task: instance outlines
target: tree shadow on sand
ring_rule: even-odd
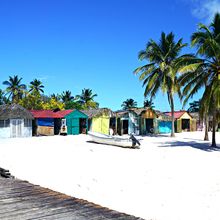
[[[185,141],[187,142],[181,141],[177,141],[173,140],[175,141],[169,141],[162,143],[164,144],[159,143],[161,144],[157,143],[159,144],[158,147],[191,147],[196,149],[201,150],[208,152],[219,151],[220,153],[220,145],[216,145],[218,146],[215,148],[211,147],[211,144],[206,142],[206,143],[199,142],[193,141]]]

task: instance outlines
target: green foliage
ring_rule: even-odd
[[[23,99],[19,100],[19,104],[25,108],[31,110],[38,110],[43,109],[44,102],[43,101],[41,96],[39,92],[35,91],[31,92],[33,93],[26,93],[25,97]]]
[[[83,110],[83,106],[79,103],[75,101],[69,101],[65,103],[65,109],[72,109]]]
[[[96,96],[97,98],[97,94],[93,94],[91,89],[85,89],[85,87],[82,91],[81,95],[76,96],[76,97],[78,104],[82,105],[82,108],[85,109],[92,109],[97,108],[99,107],[99,103],[95,102],[94,99]]]
[[[67,90],[68,91],[63,91],[63,93],[61,95],[61,99],[63,102],[63,103],[67,104],[66,103],[71,101],[75,98],[71,95],[71,91]]]
[[[57,109],[64,110],[65,104],[61,102],[56,100],[53,98],[52,98],[47,102],[43,103],[43,109],[48,110],[52,110]]]
[[[21,82],[22,78],[20,78],[16,75],[13,77],[9,76],[9,80],[8,81],[4,81],[3,84],[7,86],[6,89],[6,93],[9,94],[9,98],[11,98],[13,104],[14,103],[18,103],[20,99],[22,99],[24,93],[26,89],[26,85],[25,84],[21,84]]]
[[[196,101],[189,103],[190,106],[188,110],[186,111],[191,112],[199,112],[200,106],[200,100],[198,101]]]
[[[155,108],[154,103],[153,104],[152,100],[145,100],[144,103],[144,107],[151,108],[151,109]]]
[[[29,85],[30,89],[29,92],[35,93],[36,92],[40,93],[44,93],[44,89],[43,91],[44,86],[43,86],[41,81],[36,79],[34,79],[34,80],[30,82],[30,87]]]
[[[128,110],[128,109],[137,107],[137,102],[130,98],[130,99],[125,100],[122,104],[121,106],[123,109],[124,110]]]

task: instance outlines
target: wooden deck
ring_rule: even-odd
[[[80,199],[75,198],[35,185],[31,184],[27,182],[16,179],[8,179],[0,177],[0,220],[18,220],[39,219],[43,220],[46,219],[56,220],[54,219],[75,220],[91,220],[89,219],[100,220],[112,219],[121,220],[133,220],[142,219],[136,217],[108,209]]]

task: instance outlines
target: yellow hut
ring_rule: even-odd
[[[105,134],[109,134],[110,124],[110,118],[112,117],[113,113],[110,109],[106,108],[101,108],[99,109],[94,109],[86,110],[82,111],[83,113],[87,115],[89,119],[88,120],[88,130]]]
[[[175,132],[190,131],[196,131],[196,119],[195,119],[186,111],[176,111],[174,112],[175,124]],[[167,112],[164,114],[168,114],[166,115],[171,116],[171,112]]]

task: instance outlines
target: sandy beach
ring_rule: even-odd
[[[0,139],[0,167],[10,170],[11,174],[20,179],[52,189],[69,195],[87,200],[115,210],[123,212],[147,219],[162,220],[187,220],[191,219],[208,220],[220,220],[220,150],[216,149],[209,149],[210,142],[203,142],[204,132],[177,133],[175,138],[171,138],[167,135],[163,135],[156,137],[140,137],[142,145],[140,149],[128,149],[112,146],[102,145],[89,142],[90,138],[86,135],[42,137],[7,139]],[[220,148],[220,133],[216,133],[216,142]],[[209,135],[211,141],[211,132]]]

